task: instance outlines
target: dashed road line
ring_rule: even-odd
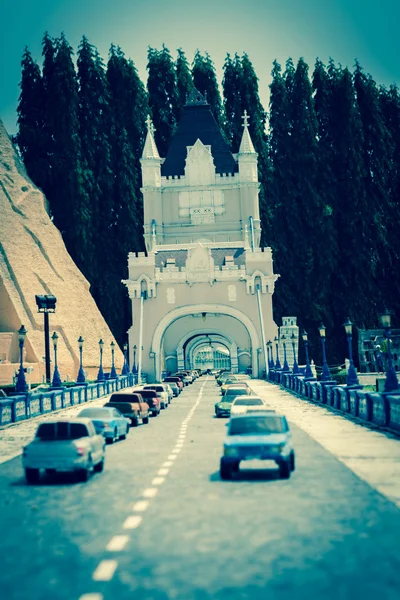
[[[165,482],[165,477],[155,477],[152,482],[152,485],[160,485]]]
[[[168,474],[169,472],[169,468],[163,468],[159,469],[159,470],[157,474],[161,476],[164,476]]]
[[[148,498],[152,498],[156,496],[158,492],[158,489],[156,488],[146,488],[143,492],[143,497]]]
[[[111,552],[115,552],[123,550],[127,544],[129,540],[129,536],[125,535],[117,535],[119,536],[114,536],[110,541],[106,547],[107,550]]]
[[[132,510],[135,512],[142,512],[146,511],[149,505],[149,501],[145,500],[140,500],[133,505]]]
[[[91,578],[95,581],[110,581],[112,578],[118,566],[118,562],[115,560],[104,560],[99,563]]]
[[[80,596],[79,600],[103,600],[103,595],[99,593],[87,593],[81,596]]]
[[[134,529],[138,528],[142,521],[142,517],[138,515],[132,515],[128,517],[127,518],[124,523],[123,526],[124,529]]]

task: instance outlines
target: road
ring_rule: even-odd
[[[132,429],[128,439],[107,448],[106,469],[83,485],[65,477],[32,486],[25,485],[19,456],[0,465],[1,597],[8,600],[259,600],[337,599],[390,600],[399,598],[400,570],[398,543],[400,536],[400,517],[390,473],[385,476],[392,485],[385,496],[376,481],[366,482],[355,463],[347,462],[339,442],[349,447],[349,429],[343,425],[343,419],[318,407],[312,407],[265,382],[254,382],[253,387],[290,418],[297,455],[297,468],[290,480],[278,480],[276,470],[260,470],[249,464],[234,481],[220,481],[218,471],[226,420],[213,418],[213,407],[220,394],[213,378],[200,378],[148,425]],[[351,423],[353,439],[363,439],[361,454],[365,460],[379,459],[378,447],[398,451],[399,441]],[[336,432],[334,444],[326,431]]]

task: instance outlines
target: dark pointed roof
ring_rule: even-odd
[[[161,176],[183,176],[187,154],[187,146],[193,146],[199,138],[204,145],[210,145],[217,174],[238,172],[238,166],[211,111],[210,106],[199,92],[194,89],[188,97],[179,125],[172,139],[164,162],[161,168]]]

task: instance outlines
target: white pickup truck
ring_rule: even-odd
[[[40,478],[40,470],[44,469],[47,473],[60,472],[76,472],[80,481],[87,481],[93,471],[100,472],[104,469],[105,447],[106,441],[102,435],[97,434],[92,421],[86,418],[82,418],[65,421],[49,421],[39,424],[34,440],[23,448],[22,461],[27,483],[37,483]]]

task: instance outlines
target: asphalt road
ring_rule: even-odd
[[[234,481],[220,481],[218,471],[226,420],[214,418],[213,406],[220,393],[213,378],[200,378],[149,424],[132,430],[127,440],[108,447],[105,472],[96,475],[87,483],[76,483],[65,476],[33,486],[25,485],[20,456],[0,465],[0,529],[1,533],[0,596],[6,600],[265,600],[310,598],[340,600],[399,599],[400,563],[398,547],[400,536],[400,509],[365,482],[309,434],[292,424],[298,466],[290,480],[278,480],[276,470],[260,470],[249,464]]]

